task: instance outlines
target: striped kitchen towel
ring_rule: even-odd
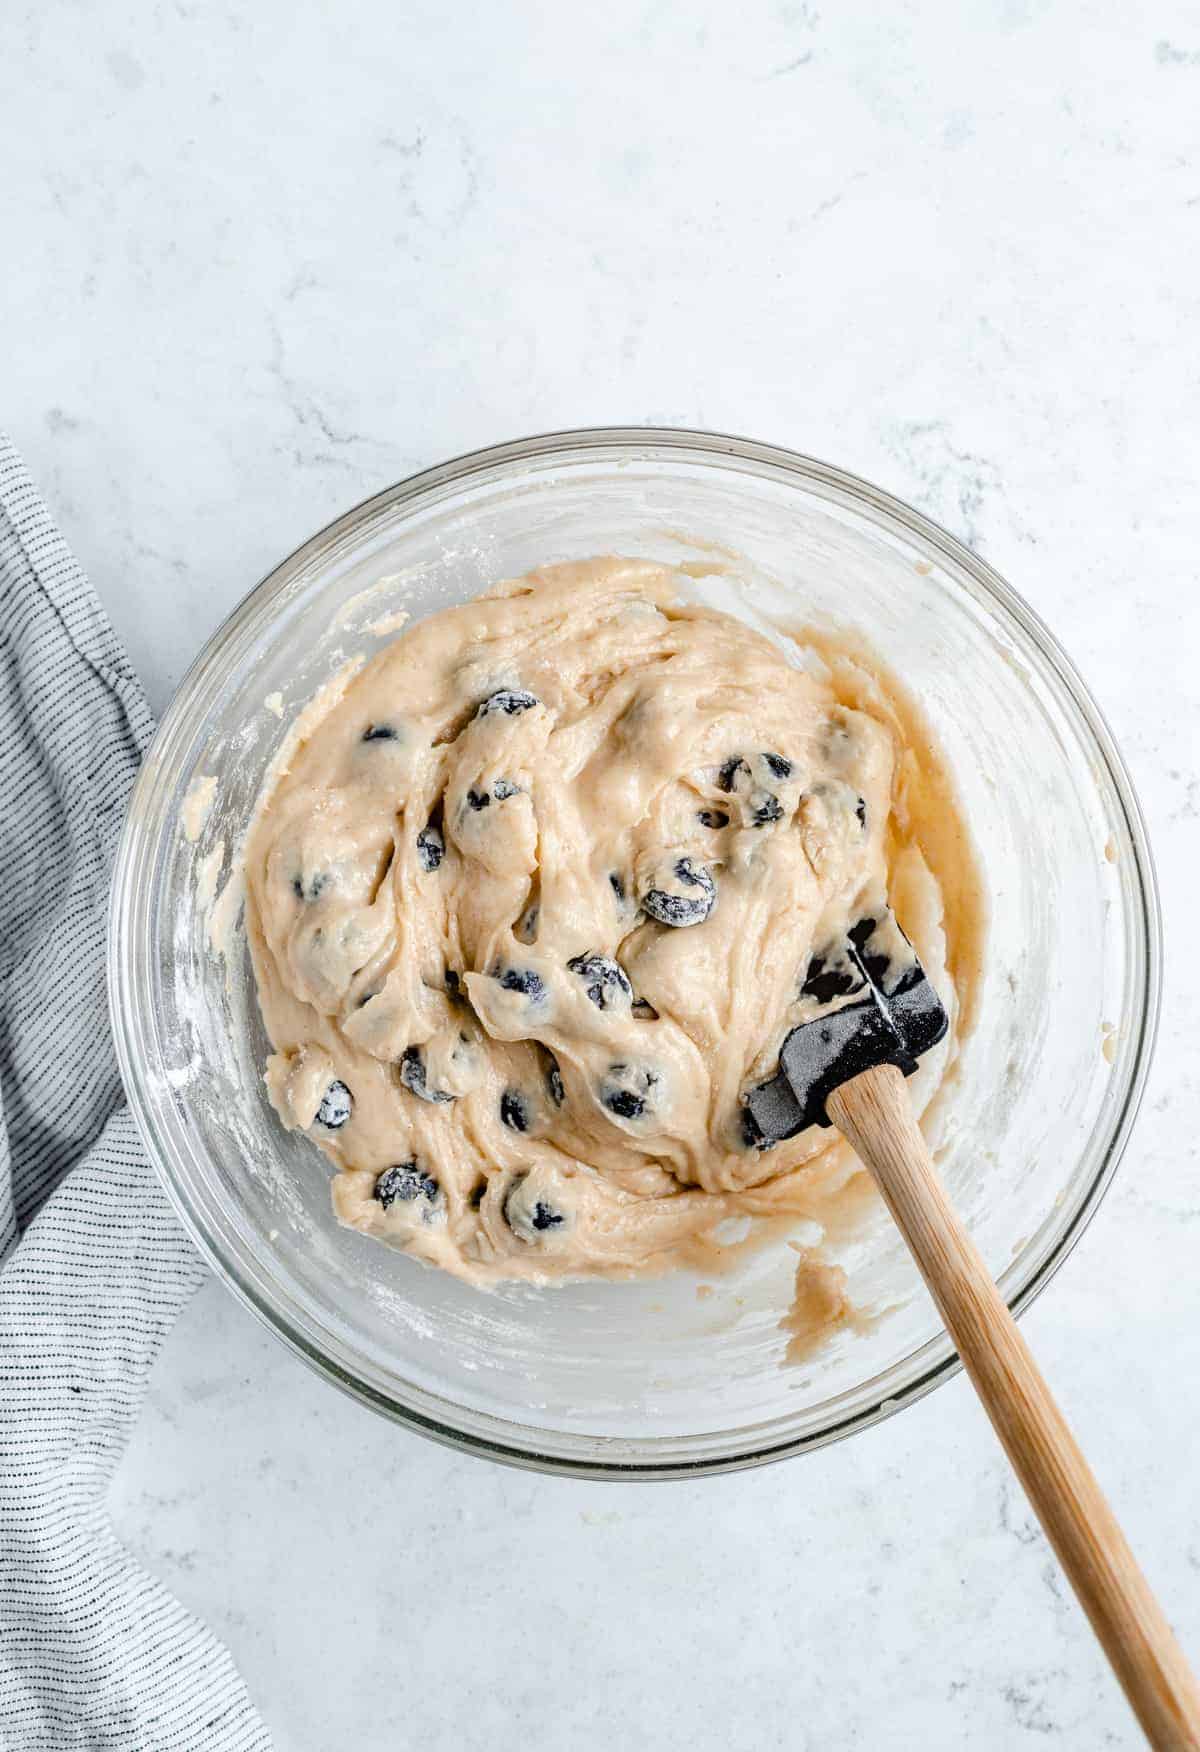
[[[135,1418],[158,1346],[205,1272],[149,1168],[124,1101],[111,1043],[105,996],[105,915],[111,867],[126,798],[153,728],[143,694],[94,594],[54,526],[11,445],[0,433],[0,1317],[0,1746],[6,1752],[266,1749],[271,1743],[222,1644],[131,1559],[112,1533],[105,1492]]]

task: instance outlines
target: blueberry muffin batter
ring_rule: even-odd
[[[728,1218],[781,1210],[831,1139],[815,1129],[766,1150],[743,1104],[746,1091],[775,1072],[783,1036],[819,1004],[850,926],[883,903],[906,843],[894,806],[903,754],[894,721],[840,703],[824,668],[795,668],[777,646],[733,618],[680,602],[676,574],[653,563],[608,559],[548,568],[420,623],[377,655],[297,739],[256,816],[246,849],[247,921],[262,1011],[273,1046],[266,1082],[283,1125],[304,1130],[334,1164],[333,1201],[339,1219],[474,1282],[615,1275],[697,1261]],[[917,943],[932,974],[945,966],[938,945]]]

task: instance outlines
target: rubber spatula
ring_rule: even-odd
[[[749,1133],[765,1146],[815,1123],[836,1125],[870,1171],[925,1280],[965,1368],[1151,1746],[1165,1750],[1200,1749],[1200,1691],[1168,1624],[986,1265],[947,1196],[912,1110],[904,1079],[948,1028],[943,1006],[889,910],[857,923],[846,944],[813,959],[804,988],[815,1014],[791,1032],[782,1047],[779,1074],[748,1095]]]

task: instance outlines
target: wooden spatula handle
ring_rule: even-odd
[[[902,1075],[890,1066],[853,1077],[828,1099],[828,1113],[873,1175],[921,1271],[964,1365],[1051,1543],[1153,1748],[1200,1749],[1200,1689],[1099,1487],[979,1253],[946,1195],[914,1116]]]

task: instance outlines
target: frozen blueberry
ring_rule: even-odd
[[[544,1197],[537,1197],[527,1187],[527,1176],[522,1176],[511,1185],[504,1202],[504,1216],[513,1232],[524,1241],[531,1243],[546,1232],[566,1225],[567,1217]]]
[[[436,826],[429,824],[418,833],[416,842],[418,859],[422,869],[427,872],[434,872],[441,866],[445,852],[445,846],[442,834]]]
[[[497,801],[504,801],[520,793],[520,787],[510,779],[502,777],[496,780],[492,788],[492,794]]]
[[[547,1055],[549,1060],[546,1073],[546,1081],[548,1093],[552,1104],[557,1108],[561,1108],[565,1100],[565,1091],[562,1076],[557,1060],[551,1055]]]
[[[661,923],[676,928],[693,926],[707,919],[716,903],[716,884],[708,870],[685,856],[674,862],[670,874],[671,887],[653,886],[642,896],[642,906],[649,915]]]
[[[404,1052],[400,1064],[400,1082],[411,1092],[422,1100],[436,1104],[447,1104],[456,1098],[450,1091],[430,1088],[427,1083],[426,1069],[421,1048],[411,1044]]]
[[[720,769],[717,780],[718,788],[726,794],[732,794],[742,773],[749,775],[749,768],[745,760],[740,756],[734,756],[727,760]]]
[[[432,1205],[439,1197],[440,1187],[438,1181],[430,1175],[421,1171],[416,1160],[390,1166],[379,1175],[373,1189],[373,1196],[386,1211],[396,1202],[410,1203],[422,1196]]]
[[[644,1116],[652,1104],[652,1093],[659,1081],[658,1073],[647,1067],[618,1062],[610,1065],[599,1092],[602,1105],[615,1116],[629,1120],[638,1119]]]
[[[329,1130],[340,1130],[350,1118],[353,1110],[353,1098],[350,1090],[346,1084],[340,1080],[334,1080],[327,1089],[317,1110],[316,1119],[324,1127]]]
[[[737,793],[743,804],[744,818],[751,826],[764,827],[782,819],[786,812],[771,787],[771,782],[789,779],[794,772],[793,763],[785,757],[769,750],[752,756],[735,756],[725,763],[718,776],[718,786],[728,794]]]
[[[540,975],[531,969],[522,969],[508,968],[499,977],[499,983],[503,989],[524,994],[533,1002],[545,995],[545,983]]]
[[[372,723],[364,731],[361,740],[365,743],[380,741],[394,741],[399,739],[399,733],[397,729],[386,723],[378,724]]]
[[[292,890],[298,900],[310,902],[316,901],[328,885],[329,877],[326,872],[315,872],[306,879],[301,873],[292,878]]]
[[[688,889],[699,889],[710,894],[715,892],[715,885],[710,873],[701,865],[694,865],[690,859],[684,857],[675,864],[675,874],[679,881]]]
[[[467,791],[465,799],[468,807],[474,812],[478,812],[490,807],[492,800],[491,794],[486,791],[479,791],[472,788]]]
[[[632,1003],[633,990],[625,971],[614,959],[595,953],[572,958],[567,962],[568,969],[584,981],[587,997],[601,1010],[619,1008]]]
[[[528,1133],[533,1119],[530,1104],[524,1093],[510,1087],[503,1092],[500,1104],[500,1116],[503,1123],[511,1129],[519,1133]]]
[[[514,716],[537,706],[539,702],[536,696],[527,691],[519,689],[503,689],[493,694],[480,705],[475,716],[478,720],[497,713]]]
[[[698,812],[698,818],[702,826],[709,829],[721,829],[729,825],[730,816],[724,811],[708,809],[703,809]]]
[[[565,1225],[565,1217],[544,1200],[536,1200],[528,1217],[528,1225],[538,1232],[542,1232]]]

